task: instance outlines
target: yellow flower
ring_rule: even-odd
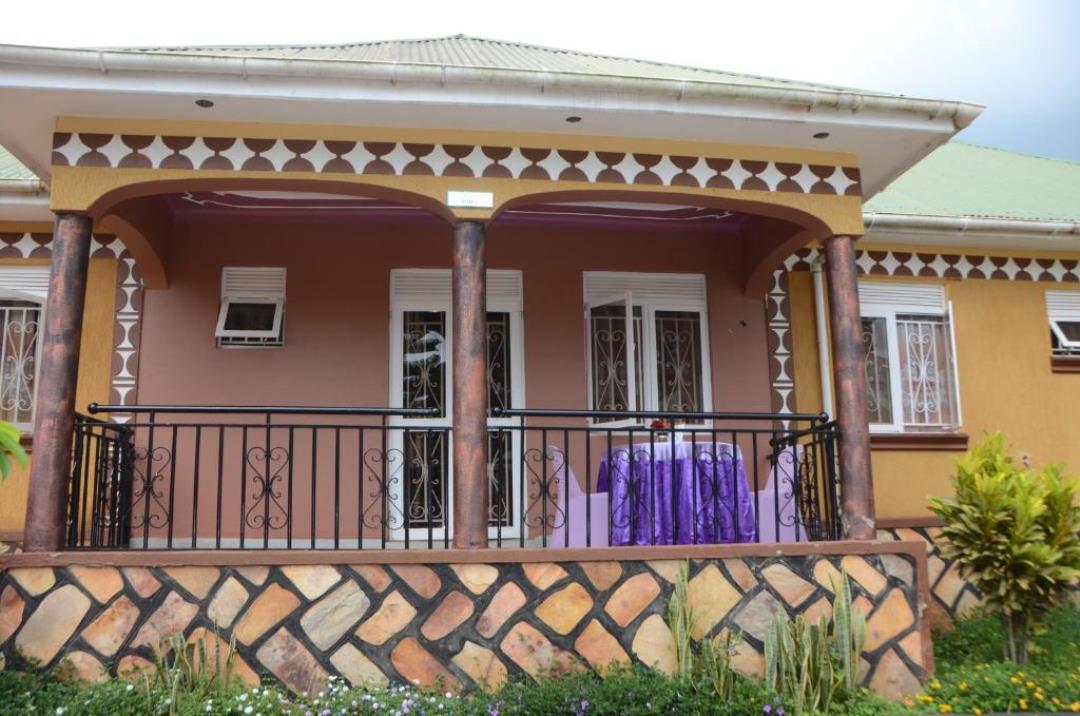
[[[1080,712],[1080,701],[1076,701],[1076,702],[1071,703],[1069,708],[1073,712]]]
[[[1021,683],[1021,679],[1017,676],[1013,676],[1012,678],[1011,676],[1010,682],[1015,685],[1019,685]]]
[[[983,713],[981,709],[977,707],[975,707],[974,709],[973,707],[973,712],[974,716],[982,716],[982,712]]]
[[[959,684],[959,689],[962,691],[966,691],[969,687],[968,682],[964,681]]]
[[[1043,701],[1044,697],[1043,693],[1037,691],[1034,695],[1035,699],[1039,701]]]
[[[952,713],[952,707],[948,704],[941,704],[938,709],[939,713],[945,714]]]
[[[1035,686],[1035,682],[1030,680],[1028,680],[1025,685],[1029,688],[1034,688]]]
[[[930,684],[931,688],[936,690],[941,688],[941,685],[939,681],[935,680]]]
[[[1020,698],[1018,702],[1020,709],[1026,711],[1029,705],[1026,699]]]

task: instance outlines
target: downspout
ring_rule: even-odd
[[[811,272],[813,281],[817,346],[822,402],[822,411],[831,417],[835,417],[834,410],[831,369],[831,361],[827,323],[827,316],[825,292],[825,281],[823,272],[824,256],[819,254],[812,263]]]

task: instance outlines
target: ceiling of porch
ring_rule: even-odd
[[[188,192],[163,195],[154,199],[175,218],[189,220],[265,220],[271,217],[288,219],[399,220],[435,220],[432,215],[420,207],[381,199],[324,193],[250,190]],[[676,231],[685,229],[728,232],[741,228],[748,216],[737,212],[714,208],[682,205],[611,201],[607,202],[568,202],[530,205],[509,209],[497,221],[506,226],[538,224],[552,225],[581,224],[620,227],[660,227]]]

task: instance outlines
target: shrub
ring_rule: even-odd
[[[1077,481],[1065,476],[1060,465],[1048,465],[1039,473],[1020,466],[1006,453],[1003,435],[995,433],[957,462],[957,471],[951,480],[956,495],[950,498],[930,498],[930,508],[943,522],[944,552],[956,560],[962,576],[972,581],[983,595],[988,605],[1002,615],[1005,634],[1005,657],[1017,663],[1026,663],[1030,620],[1046,613],[1080,577],[1080,508],[1076,504]]]

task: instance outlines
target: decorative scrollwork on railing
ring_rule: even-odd
[[[372,485],[367,494],[369,499],[363,511],[362,523],[365,528],[378,530],[385,535],[385,530],[395,530],[403,528],[406,522],[405,514],[398,502],[391,498],[401,482],[401,475],[405,462],[404,451],[397,449],[370,448],[365,451],[361,490],[366,483]]]
[[[167,498],[163,486],[166,478],[165,471],[172,462],[173,456],[170,450],[163,446],[157,446],[151,451],[146,448],[135,448],[133,464],[132,513],[131,527],[136,528],[163,528],[170,522],[171,516],[165,502]]]
[[[245,512],[245,524],[254,529],[282,529],[287,525],[290,517],[288,511],[281,501],[282,495],[279,484],[283,479],[282,473],[290,464],[291,456],[286,448],[279,446],[273,447],[268,451],[263,447],[258,446],[249,449],[245,457],[245,462],[252,472],[251,478],[252,486],[251,504]]]
[[[546,531],[565,526],[565,509],[560,502],[559,495],[560,485],[565,485],[569,475],[565,457],[561,451],[549,446],[544,448],[533,448],[523,451],[522,459],[525,472],[524,480],[527,499],[526,512],[524,518],[525,525],[538,530]]]

